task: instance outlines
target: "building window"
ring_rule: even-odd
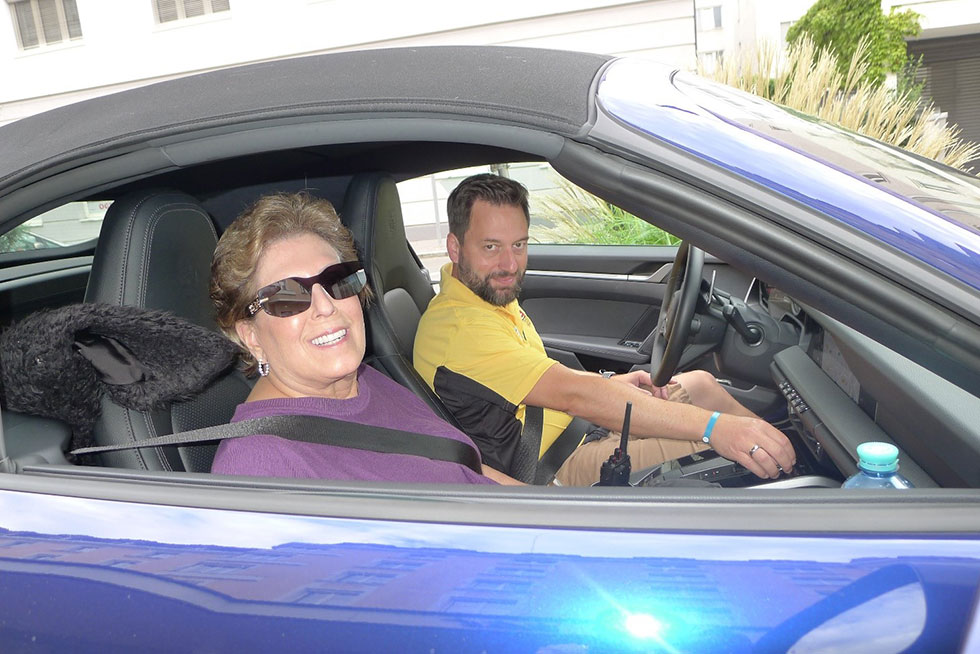
[[[512,613],[514,607],[519,600],[506,598],[486,597],[451,597],[449,600],[445,609],[446,612],[458,612],[485,615],[488,614],[507,614]]]
[[[24,50],[81,38],[82,34],[75,0],[19,0],[10,4],[19,47]]]
[[[714,51],[707,51],[698,53],[698,58],[700,69],[709,74],[713,73],[723,62],[723,51],[719,50]]]
[[[177,576],[186,576],[233,579],[244,581],[258,581],[257,577],[242,574],[247,570],[253,567],[252,565],[235,563],[222,561],[205,561],[186,566],[173,571],[173,574]]]
[[[230,10],[230,0],[153,0],[157,23],[166,23]]]
[[[396,577],[396,574],[376,573],[352,571],[341,574],[336,581],[340,583],[363,585],[383,585]]]
[[[348,590],[317,588],[312,588],[308,589],[304,589],[293,602],[304,604],[325,605],[345,605],[362,595],[365,591],[355,590]]]
[[[487,578],[479,578],[470,582],[466,589],[480,592],[495,591],[513,593],[526,593],[530,591],[532,581],[523,581]]]
[[[425,565],[428,565],[426,561],[392,560],[381,560],[374,564],[373,569],[390,570],[416,570]]]
[[[720,5],[711,7],[702,7],[697,9],[697,22],[699,31],[708,31],[722,28],[722,8]]]
[[[781,40],[783,43],[787,43],[787,38],[788,32],[792,26],[796,21],[786,21],[780,23],[780,28]]]

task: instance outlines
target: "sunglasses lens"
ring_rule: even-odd
[[[281,280],[260,290],[257,300],[265,312],[276,317],[289,317],[302,313],[310,307],[312,300],[311,290],[314,284],[319,283],[333,299],[339,300],[351,297],[359,293],[366,285],[366,275],[359,262],[345,262],[330,266],[314,277],[308,278],[289,278]]]
[[[329,295],[335,299],[343,299],[354,296],[362,290],[366,283],[366,276],[363,269],[359,269],[352,273],[349,273],[337,282],[329,283],[322,279],[325,274],[321,275],[321,283],[327,291]]]
[[[312,299],[310,291],[293,278],[282,280],[268,288],[268,293],[264,297],[263,309],[272,316],[279,317],[289,317],[304,312],[309,308]]]

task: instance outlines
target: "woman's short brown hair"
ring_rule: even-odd
[[[238,335],[235,326],[239,320],[250,319],[247,309],[258,290],[254,275],[266,248],[279,241],[308,233],[323,238],[336,252],[340,262],[358,260],[353,235],[342,223],[330,201],[303,193],[264,195],[241,214],[224,232],[219,240],[213,257],[211,270],[210,295],[216,310],[216,320],[225,335],[239,346],[247,375],[256,372],[257,363]],[[372,294],[366,285],[359,295],[362,305],[367,304]]]

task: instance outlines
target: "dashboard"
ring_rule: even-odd
[[[845,476],[856,473],[856,446],[870,440],[889,442],[899,447],[901,473],[919,488],[940,487],[980,488],[980,400],[869,337],[793,300],[778,290],[760,285],[758,300],[774,320],[792,321],[800,327],[800,343],[775,354],[770,370],[787,403],[789,417],[817,462],[835,467]]]

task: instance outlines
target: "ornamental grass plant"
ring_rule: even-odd
[[[723,58],[713,70],[698,69],[701,75],[757,95],[776,103],[970,173],[967,163],[980,157],[980,144],[962,140],[958,126],[948,124],[944,116],[936,112],[931,102],[925,102],[913,91],[899,91],[865,81],[867,69],[867,42],[860,42],[845,73],[840,72],[834,52],[827,49],[817,50],[810,38],[803,38],[790,46],[784,59],[779,48],[768,42]]]
[[[547,243],[621,245],[676,245],[680,239],[561,178],[556,174],[558,184],[555,191],[537,200],[532,208],[531,241],[539,243]]]

